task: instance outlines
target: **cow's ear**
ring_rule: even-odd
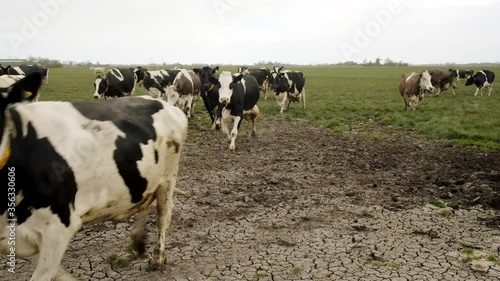
[[[283,67],[279,67],[278,72],[279,72],[285,67],[281,66]]]
[[[219,70],[219,66],[216,66],[212,71],[212,73],[215,73]]]
[[[279,77],[284,77],[285,73],[279,73]]]
[[[194,73],[199,74],[201,73],[201,69],[199,68],[194,68],[192,69]]]
[[[38,94],[38,91],[41,85],[42,81],[42,76],[40,72],[35,72],[28,75],[8,88],[6,96],[3,97],[7,99],[7,103],[15,103],[25,101],[31,101],[35,99]]]
[[[233,83],[239,83],[243,77],[243,74],[241,74],[233,78]]]

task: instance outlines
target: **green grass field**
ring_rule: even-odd
[[[426,96],[415,112],[405,112],[403,100],[399,93],[398,87],[402,74],[413,71],[421,71],[425,69],[448,69],[445,67],[416,67],[301,67],[292,69],[302,71],[306,78],[307,109],[305,110],[297,103],[292,104],[289,110],[281,117],[273,95],[265,102],[262,95],[258,105],[264,116],[288,120],[303,119],[316,123],[338,132],[343,131],[350,126],[363,126],[367,124],[378,124],[413,129],[423,136],[433,139],[448,141],[461,146],[483,150],[500,150],[500,89],[494,87],[491,96],[474,97],[475,85],[465,87],[463,78],[457,85],[457,96],[453,97],[451,90],[444,92],[437,98]],[[68,67],[50,69],[49,84],[43,86],[41,101],[52,100],[73,101],[92,100],[94,74],[87,68],[79,68]],[[203,121],[209,126],[209,118],[200,99],[196,107],[197,114],[204,117]],[[136,88],[136,95],[146,94],[144,87]],[[500,74],[500,68],[485,68]],[[222,68],[234,72],[236,69]]]

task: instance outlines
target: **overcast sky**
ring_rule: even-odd
[[[343,1],[321,0],[182,0],[143,0],[139,1],[119,0],[27,0],[23,1],[3,1],[0,22],[0,58],[26,58],[30,56],[51,58],[62,60],[99,62],[103,64],[200,63],[252,64],[261,61],[273,61],[301,64],[333,63],[351,60],[361,62],[365,59],[374,60],[378,57],[408,62],[413,64],[453,62],[457,63],[500,62],[500,37],[497,33],[499,25],[497,18],[500,13],[500,0],[353,0]]]

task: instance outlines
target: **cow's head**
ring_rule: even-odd
[[[217,86],[219,86],[219,101],[222,105],[226,105],[230,102],[233,91],[235,84],[240,83],[242,78],[243,78],[243,74],[241,74],[234,76],[228,71],[223,71],[220,75],[219,77]]]
[[[93,96],[95,100],[96,99],[100,98],[106,92],[107,88],[107,83],[106,79],[101,77],[102,76],[97,76],[94,82],[94,87],[95,91]]]
[[[149,71],[146,71],[144,77],[143,84],[145,88],[150,94],[151,96],[156,98],[161,97],[162,94],[166,94],[164,90],[159,83],[157,77],[153,76]]]
[[[179,94],[177,91],[177,87],[174,85],[168,85],[166,89],[167,102],[172,105],[176,105],[178,102],[179,98]]]
[[[427,70],[425,70],[420,74],[420,78],[419,83],[420,89],[425,90],[431,91],[435,88],[432,85],[431,80],[431,76]]]
[[[139,66],[133,69],[131,68],[135,74],[137,78],[137,84],[142,85],[143,82],[145,77],[145,74],[147,70],[146,68],[141,68],[143,67]]]
[[[4,67],[0,65],[0,76],[3,75],[7,75],[8,73],[8,68],[6,67]]]
[[[468,77],[466,83],[465,81],[465,86],[467,86],[471,85],[475,83],[477,72],[476,75],[472,75]]]
[[[201,69],[194,69],[192,70],[196,72],[195,73],[199,74],[201,83],[203,88],[205,92],[208,91],[212,91],[218,83],[219,73],[218,75],[217,71],[219,68],[217,65],[214,69],[210,68],[212,67],[206,66]]]
[[[11,104],[22,102],[31,102],[36,99],[40,87],[42,82],[42,76],[40,72],[35,72],[30,74],[6,88],[0,88],[0,104],[1,118],[3,118],[3,113],[7,106]]]

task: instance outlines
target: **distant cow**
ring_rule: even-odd
[[[495,76],[494,72],[487,70],[480,70],[473,76],[469,77],[465,84],[467,86],[474,84],[477,87],[474,96],[478,96],[477,95],[479,91],[481,92],[481,96],[483,96],[482,89],[485,87],[489,88],[488,96],[492,95],[491,94],[493,84],[495,77]]]
[[[96,99],[102,96],[106,99],[128,96],[132,95],[135,89],[137,81],[137,77],[132,69],[118,69],[115,68],[108,70],[104,79],[100,75],[95,79],[94,83],[95,91],[93,97]]]
[[[219,85],[218,83],[219,75],[217,72],[219,68],[217,65],[213,70],[210,66],[206,66],[200,69],[193,69],[194,72],[199,74],[201,82],[201,92],[200,94],[203,100],[206,109],[211,119],[212,123],[212,129],[217,128],[217,124],[216,120],[218,116],[217,113],[217,108],[219,105]]]
[[[30,280],[41,281],[55,280],[64,254],[74,235],[84,226],[110,220],[125,220],[135,214],[135,223],[132,236],[135,247],[141,255],[145,252],[144,229],[151,204],[156,200],[158,239],[148,268],[153,270],[164,269],[166,257],[166,232],[170,225],[173,208],[173,200],[180,157],[186,139],[188,124],[183,112],[163,101],[149,97],[136,97],[110,100],[99,103],[87,102],[44,102],[21,104],[35,97],[42,82],[41,73],[33,73],[7,89],[0,89],[0,113],[5,119],[6,126],[1,126],[2,141],[0,148],[0,176],[4,190],[0,207],[0,256],[12,255],[12,234],[15,228],[15,258],[24,258],[38,254],[38,263]]]
[[[7,67],[0,66],[0,75],[25,75],[24,71],[22,71],[22,69],[17,66],[8,65]]]
[[[166,94],[166,87],[172,84],[176,76],[181,70],[158,70],[156,71],[146,71],[145,73],[143,85],[152,97],[161,97]]]
[[[194,112],[195,103],[200,93],[201,83],[200,78],[198,74],[191,70],[182,69],[176,76],[172,84],[173,85],[168,86],[166,92],[168,102],[173,105],[177,104],[187,116],[190,119]]]
[[[431,76],[431,80],[432,86],[438,89],[438,90],[434,96],[438,96],[442,91],[445,91],[451,88],[454,96],[456,96],[456,95],[455,91],[456,87],[454,83],[454,77],[452,72],[450,71],[432,70],[428,72]]]
[[[465,78],[467,79],[474,74],[474,71],[472,70],[465,70],[451,69],[451,68],[448,70],[452,72],[455,79],[459,82],[460,80],[460,78]]]
[[[235,143],[241,123],[243,119],[252,121],[252,135],[256,134],[255,120],[259,115],[259,110],[257,105],[260,95],[258,82],[253,76],[240,74],[233,76],[229,71],[223,71],[219,77],[217,86],[219,86],[220,120],[222,131],[231,141],[229,149],[234,151],[236,147]],[[229,127],[232,122],[232,130],[229,132]]]
[[[46,67],[36,64],[32,65],[20,65],[19,68],[23,71],[24,75],[28,75],[35,72],[40,72],[42,75],[43,79],[44,79],[46,84],[48,84],[48,79],[49,69]]]
[[[105,73],[105,68],[103,67],[91,67],[90,70],[92,70],[95,76],[96,75],[100,74],[104,75]]]
[[[275,72],[270,75],[273,77],[271,87],[276,93],[276,100],[280,109],[280,113],[283,114],[284,110],[288,110],[291,102],[302,102],[304,110],[306,107],[305,78],[302,72],[296,71],[287,71],[289,70],[282,71],[278,68],[278,73]]]
[[[266,68],[253,69],[249,69],[246,67],[239,67],[238,69],[238,73],[246,74],[251,75],[255,77],[259,85],[260,90],[264,93],[264,97],[266,101],[267,100],[267,96],[269,89],[269,77],[271,74],[270,70]]]
[[[417,73],[413,72],[409,73],[403,75],[400,83],[399,88],[400,93],[404,100],[405,106],[405,110],[409,109],[413,111],[415,110],[419,102],[424,96],[425,91],[432,91],[434,88],[431,82],[431,77],[428,71],[426,70],[421,73]]]

